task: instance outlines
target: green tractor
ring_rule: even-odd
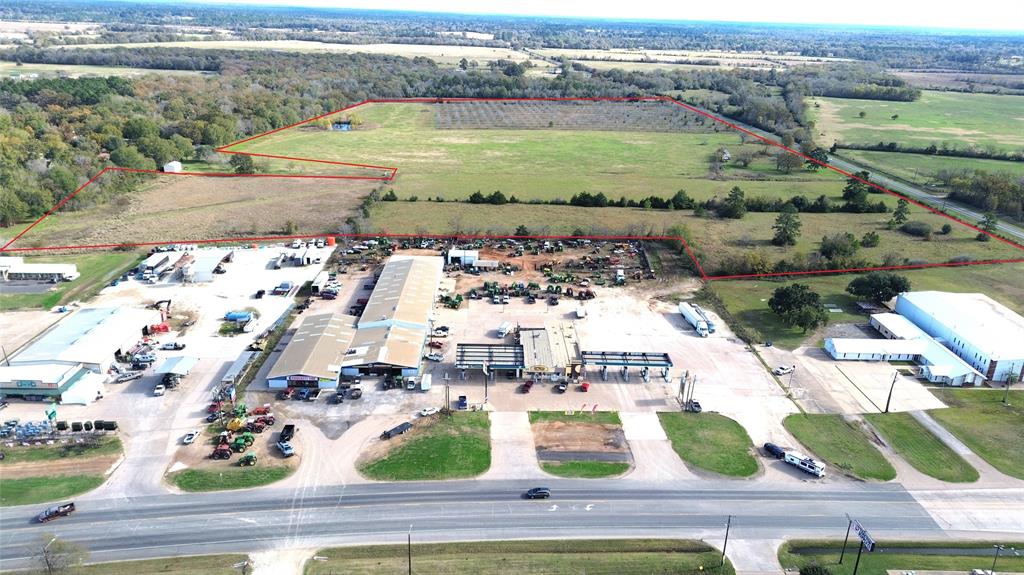
[[[254,466],[257,462],[257,456],[253,453],[249,453],[242,457],[239,461],[239,466]]]
[[[242,437],[237,437],[231,444],[231,449],[237,453],[243,453],[247,450],[249,446]]]
[[[253,433],[248,431],[242,433],[236,437],[236,441],[240,439],[240,440],[244,441],[247,446],[251,446],[255,441],[255,437]]]
[[[248,412],[247,407],[245,403],[238,403],[235,407],[233,412],[235,417],[242,418],[246,416]]]

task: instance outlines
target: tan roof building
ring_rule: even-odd
[[[568,322],[547,322],[544,328],[526,328],[520,327],[519,336],[523,350],[525,370],[529,373],[563,373],[565,368],[580,364],[580,352],[577,335],[574,326]]]
[[[408,368],[416,368],[420,365],[426,331],[422,329],[397,326],[357,329],[348,354],[344,357],[343,367],[386,365]]]
[[[443,272],[443,258],[435,256],[396,256],[391,257],[386,264],[358,323],[359,329],[393,325],[414,328],[429,329],[429,321]]]
[[[356,332],[357,317],[338,313],[326,313],[306,317],[269,373],[267,377],[271,387],[285,387],[291,382],[319,382],[332,383],[336,382],[345,356],[351,345]]]

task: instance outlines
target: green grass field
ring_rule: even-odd
[[[936,571],[969,573],[973,569],[990,569],[992,562],[992,542],[967,542],[945,541],[941,542],[879,541],[877,550],[872,553],[862,553],[857,575],[887,575],[894,572],[921,571]],[[788,541],[780,547],[778,555],[780,563],[787,571],[810,565],[821,565],[835,575],[849,575],[853,573],[857,548],[852,539],[842,566],[838,562],[843,541]],[[1008,553],[999,557],[996,572],[1024,572],[1024,556],[1016,556]],[[982,549],[988,552],[979,555],[949,554],[925,554],[913,551],[917,549],[937,547],[963,549]],[[1004,541],[1007,546],[1022,546]]]
[[[857,276],[853,274],[770,280],[734,280],[712,282],[711,287],[734,317],[755,336],[756,342],[769,340],[782,347],[791,349],[803,344],[810,334],[803,334],[800,329],[786,327],[768,307],[767,302],[776,288],[793,283],[805,284],[821,295],[824,302],[838,305],[844,313],[829,314],[831,323],[854,322],[867,322],[867,316],[858,312],[855,305],[856,299],[845,292],[846,286]],[[1024,264],[1001,264],[955,268],[934,268],[896,272],[910,279],[913,290],[931,290],[974,293],[983,292],[1019,313],[1024,313],[1024,284],[1017,280],[1024,272]]]
[[[784,421],[784,425],[813,455],[825,461],[831,468],[825,472],[837,473],[841,470],[860,478],[887,481],[895,478],[896,472],[860,427],[846,421],[841,415],[817,414],[796,414],[787,417]]]
[[[611,198],[644,198],[653,194],[668,197],[681,188],[697,199],[726,194],[733,185],[741,185],[751,195],[787,196],[798,192],[810,196],[840,193],[842,178],[828,171],[810,172],[801,170],[785,176],[777,171],[728,169],[725,180],[708,180],[708,156],[723,145],[736,154],[743,145],[737,133],[725,128],[710,133],[678,133],[553,130],[475,129],[444,130],[435,128],[433,104],[368,104],[350,112],[363,121],[363,127],[349,132],[327,131],[309,127],[294,128],[236,146],[232,150],[396,167],[400,169],[392,186],[399,198],[441,196],[447,199],[465,198],[477,190],[486,194],[498,189],[521,200],[568,198],[579,192],[604,193]],[[745,144],[752,149],[762,148],[753,144]]]
[[[267,485],[281,480],[292,474],[295,469],[287,466],[269,466],[258,462],[256,466],[248,467],[241,467],[234,465],[218,470],[208,470],[190,469],[170,474],[169,478],[172,483],[184,491],[195,492],[243,489]]]
[[[932,392],[949,407],[945,409],[931,410],[930,414],[978,455],[1005,474],[1024,479],[1024,410],[1024,391],[1010,391],[1008,406],[1002,403],[1004,392],[1000,390],[976,389],[937,389]]]
[[[560,411],[529,411],[529,417],[530,423],[554,422],[577,423],[590,423],[612,425],[621,425],[621,420],[617,411],[600,411],[596,412],[582,411],[576,412],[572,415],[568,415]]]
[[[88,300],[112,280],[141,260],[141,256],[134,252],[125,252],[111,251],[59,256],[38,256],[26,257],[26,262],[47,263],[75,263],[81,277],[71,282],[62,282],[53,286],[49,291],[31,294],[16,294],[4,293],[0,294],[0,311],[31,308],[41,308],[46,309],[75,300]]]
[[[161,559],[100,563],[76,567],[74,571],[75,575],[238,575],[239,569],[232,566],[247,560],[248,556],[240,554],[231,555],[179,556]]]
[[[728,476],[747,477],[757,472],[758,464],[751,454],[752,443],[748,435],[741,425],[729,418],[715,413],[699,413],[658,412],[660,421],[677,454],[691,466]]]
[[[1024,162],[1017,162],[993,160],[935,156],[907,153],[848,150],[841,150],[840,155],[851,160],[874,168],[907,181],[919,184],[938,184],[936,174],[941,171],[979,170],[996,173],[1004,172],[1017,176],[1024,176]]]
[[[666,539],[650,540],[628,539],[594,540],[559,540],[462,542],[437,544],[417,544],[412,546],[412,572],[442,575],[506,575],[510,573],[555,575],[644,573],[649,574],[689,574],[703,572],[726,575],[735,573],[730,561],[720,568],[721,552],[702,542]],[[342,572],[365,575],[404,573],[407,568],[407,548],[404,544],[320,549],[315,553],[327,560],[307,562],[305,575],[328,575]]]
[[[548,473],[561,477],[584,478],[595,478],[612,477],[621,475],[630,469],[630,464],[625,462],[581,461],[563,461],[561,462],[540,462],[541,468]]]
[[[484,472],[490,467],[491,451],[489,432],[490,422],[486,412],[455,412],[451,418],[439,417],[435,420],[419,424],[400,438],[392,440],[401,443],[381,458],[364,463],[359,468],[360,472],[371,479],[397,481],[408,480],[435,480],[473,477]]]
[[[894,413],[884,414],[877,413],[864,415],[868,422],[875,427],[891,446],[898,453],[919,471],[940,480],[950,482],[973,482],[979,478],[978,472],[961,457],[943,443],[908,413]]]
[[[1024,147],[1024,123],[1021,112],[1024,107],[1024,97],[1018,96],[929,91],[923,91],[920,99],[913,102],[828,98],[816,98],[808,100],[808,112],[818,132],[826,134],[818,139],[827,146],[835,140],[844,143],[872,144],[882,141],[917,146],[940,145],[945,141],[952,147],[990,147],[1002,150],[1018,150]],[[865,118],[858,117],[861,111],[865,112]],[[898,115],[897,119],[890,119],[894,114]]]
[[[0,479],[0,506],[9,506],[33,504],[54,501],[64,499],[90,491],[100,486],[107,478],[101,475],[52,475],[48,476],[11,479]]]

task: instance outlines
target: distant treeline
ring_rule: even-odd
[[[938,146],[931,144],[927,146],[910,146],[895,142],[880,142],[873,144],[837,143],[832,146],[832,151],[840,149],[908,153],[928,155],[1009,161],[1024,162],[1024,148],[1018,151],[975,148],[962,148],[951,146],[944,142]]]

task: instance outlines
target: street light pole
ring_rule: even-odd
[[[412,524],[410,524],[407,541],[407,551],[408,571],[408,575],[412,575],[411,550],[411,538]]]
[[[1000,544],[997,544],[993,546],[995,549],[995,554],[990,572],[990,574],[994,575],[995,571],[996,563],[998,559],[1001,550],[1005,549],[1004,545]]]
[[[889,413],[890,406],[895,384],[899,375],[898,370],[894,375],[892,383],[890,387],[885,409],[885,413]]]
[[[861,540],[859,546],[854,568],[853,571],[853,575],[856,575],[864,546],[863,540]]]
[[[728,541],[731,524],[731,515],[729,515],[727,519],[727,523],[725,537],[723,545],[721,561],[721,565],[720,566],[724,567],[726,552]]]
[[[844,540],[844,542],[838,564],[842,565],[848,541],[850,532],[852,527],[852,519],[847,513],[846,515],[848,522],[848,526]]]

